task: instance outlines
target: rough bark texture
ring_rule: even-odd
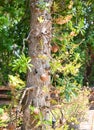
[[[32,72],[28,71],[27,80],[27,87],[32,87],[32,89],[31,91],[27,91],[26,95],[23,101],[23,110],[24,130],[38,130],[42,128],[33,128],[36,126],[37,122],[35,119],[33,113],[31,116],[29,106],[31,105],[40,108],[43,112],[45,107],[50,105],[48,100],[46,99],[49,98],[49,94],[50,78],[50,67],[49,63],[50,59],[50,55],[51,45],[50,46],[51,38],[51,33],[52,27],[50,9],[52,4],[52,0],[44,0],[45,9],[43,6],[41,8],[42,2],[41,4],[41,0],[31,0],[30,4],[31,12],[31,28],[29,40],[28,47],[29,45],[29,56],[30,56],[32,60],[31,62],[33,66],[32,68]]]

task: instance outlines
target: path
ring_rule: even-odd
[[[80,123],[80,127],[79,130],[94,130],[94,110],[88,110],[86,114],[86,119],[87,117],[86,121],[84,121]]]

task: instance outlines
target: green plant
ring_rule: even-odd
[[[8,115],[8,113],[4,110],[8,110],[5,105],[0,105],[1,109],[0,107],[0,127],[6,127],[9,120]]]
[[[2,108],[0,108],[0,114],[1,116],[4,112],[4,109]]]
[[[13,69],[11,70],[21,73],[26,73],[28,68],[31,72],[32,63],[31,65],[30,61],[31,63],[31,58],[30,57],[26,57],[25,54],[21,54],[23,55],[19,56],[19,58],[14,60],[14,61],[11,65]]]
[[[43,0],[40,0],[38,4],[37,3],[37,7],[41,9],[42,10],[47,9],[45,10],[49,11],[48,6],[49,8],[49,4]]]
[[[86,120],[86,112],[88,109],[88,105],[87,107],[88,102],[88,98],[89,90],[86,88],[84,88],[82,92],[82,90],[79,91],[79,96],[78,96],[73,99],[72,100],[72,101],[68,103],[66,102],[62,105],[63,109],[65,114],[64,114],[67,121],[64,127],[65,127],[67,124],[68,128],[67,130],[73,130],[78,129],[79,125],[81,121]],[[65,128],[64,130],[66,130]]]
[[[22,79],[21,80],[19,75],[13,76],[14,75],[9,75],[9,85],[12,86],[14,86],[12,87],[19,90],[25,87],[25,83]]]

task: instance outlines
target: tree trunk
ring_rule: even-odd
[[[23,114],[24,130],[39,130],[39,126],[37,129],[36,126],[37,122],[38,124],[38,120],[35,120],[34,116],[34,112],[33,114],[31,114],[30,105],[35,107],[44,112],[46,107],[49,107],[50,104],[48,98],[49,100],[49,95],[50,77],[50,67],[49,63],[50,59],[50,55],[51,45],[50,46],[51,40],[51,33],[52,27],[51,16],[50,11],[52,3],[52,0],[32,0],[30,1],[31,17],[31,28],[29,40],[28,45],[29,51],[29,55],[31,58],[31,62],[33,66],[32,69],[32,71],[28,70],[27,79],[27,88],[29,88],[31,89],[27,91],[24,99],[22,104]]]

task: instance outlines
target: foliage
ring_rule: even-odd
[[[43,0],[39,0],[39,4],[38,2],[37,7],[41,9],[41,10],[45,10],[44,9],[48,11],[50,10],[48,10],[49,4]]]
[[[12,75],[9,75],[9,86],[11,89],[11,99],[13,103],[10,104],[10,107],[14,107],[14,106],[18,105],[20,97],[21,97],[21,93],[25,87],[26,85],[25,81],[23,81],[20,77],[20,75],[14,75],[16,76]]]
[[[77,40],[75,39],[79,39],[80,36],[84,36],[85,31],[84,18],[83,7],[83,3],[76,1],[77,2],[70,1],[64,2],[65,6],[65,8],[58,8],[62,6],[62,5],[61,1],[55,1],[53,7],[55,11],[55,14],[53,14],[53,18],[54,20],[53,24],[54,28],[53,34],[52,45],[57,45],[59,48],[58,52],[54,53],[52,53],[53,60],[51,62],[51,67],[52,79],[53,85],[58,87],[59,85],[62,89],[61,88],[61,92],[63,95],[64,98],[65,96],[68,102],[72,97],[72,96],[76,96],[79,91],[79,90],[83,83],[83,73],[80,72],[81,69],[83,69],[83,65],[85,57],[85,51],[81,52],[81,47],[84,41],[84,38]],[[80,8],[79,13],[75,11],[78,10],[78,6]],[[78,16],[79,14],[79,20],[78,18],[77,14]],[[59,16],[58,14],[59,12]],[[63,93],[62,91],[63,89]]]
[[[67,125],[68,129],[78,129],[79,127],[79,123],[82,121],[86,120],[86,112],[88,109],[88,97],[87,99],[89,92],[87,88],[85,88],[81,91],[79,91],[79,96],[74,99],[69,103],[67,103],[63,104],[63,108],[65,115],[65,119],[66,117],[67,123],[63,126],[66,127]],[[64,130],[66,130],[65,128]]]
[[[0,114],[1,116],[4,112],[4,111],[1,107],[0,109]]]
[[[74,124],[77,123],[79,115],[78,116],[79,111],[84,109],[84,105],[82,101],[80,106],[78,100],[72,104],[70,101],[76,98],[77,95],[79,95],[81,87],[87,82],[91,85],[93,85],[94,73],[94,16],[94,6],[93,1],[89,0],[85,1],[86,0],[74,0],[76,1],[68,0],[64,1],[60,0],[54,0],[52,8],[52,22],[53,26],[52,33],[52,41],[51,46],[53,47],[54,45],[58,47],[57,51],[51,53],[52,57],[50,64],[51,68],[51,80],[52,84],[56,90],[59,90],[59,97],[65,101],[66,103],[70,102],[71,105],[63,106],[64,110],[67,114],[65,114],[66,118],[68,122],[64,127],[65,130],[68,129],[70,123],[73,122]],[[29,0],[16,0],[12,1],[5,0],[0,2],[0,80],[0,85],[4,84],[5,86],[9,83],[15,96],[20,94],[14,90],[22,90],[25,86],[25,81],[20,80],[22,79],[26,80],[25,76],[26,76],[27,69],[32,70],[31,60],[28,56],[28,49],[27,40],[23,46],[23,41],[27,36],[29,29],[30,22]],[[44,10],[48,11],[48,3],[43,0],[39,0],[39,2],[36,6],[42,11]],[[45,20],[43,16],[40,15],[40,17],[38,17],[38,21],[43,24]],[[40,53],[39,58],[46,58],[48,57],[43,57]],[[0,114],[4,111],[0,110]],[[56,105],[57,101],[54,100]],[[74,112],[73,110],[78,110]],[[25,44],[25,49],[24,47]],[[91,67],[91,72],[90,70]]]
[[[60,79],[63,78],[63,80],[67,78],[68,78],[70,83],[76,80],[77,83],[81,85],[83,84],[85,69],[86,60],[87,53],[86,51],[88,47],[89,46],[93,47],[93,17],[93,6],[92,2],[88,1],[81,1],[75,0],[77,1],[68,0],[63,2],[54,0],[52,8],[53,26],[53,33],[52,46],[55,45],[53,44],[58,45],[59,49],[55,54],[53,52],[52,55],[53,59],[51,63],[51,69],[52,77],[54,77],[56,76],[54,75],[59,75]],[[14,74],[15,72],[20,73],[26,73],[26,67],[27,66],[30,68],[32,66],[30,66],[26,65],[27,61],[21,61],[21,58],[24,59],[24,55],[17,59],[17,55],[21,55],[21,53],[23,46],[23,39],[27,36],[29,29],[29,9],[28,7],[29,1],[21,1],[15,0],[17,1],[2,1],[1,4],[0,8],[1,13],[0,20],[0,34],[1,32],[0,38],[2,42],[0,45],[0,66],[2,69],[0,72],[1,83],[0,84],[6,84],[8,81],[8,74]],[[42,0],[40,0],[37,6],[41,9],[44,10],[48,6],[47,3]],[[40,21],[44,21],[44,20],[41,15],[38,19]],[[28,50],[26,44],[25,52],[26,56]],[[24,77],[24,74],[19,74],[23,77]],[[54,78],[53,78],[53,85],[55,80]],[[11,72],[12,67],[14,72],[13,72]],[[72,81],[71,82],[70,77],[72,77]],[[24,62],[23,66],[21,63],[23,63]],[[12,66],[10,66],[11,63]],[[82,40],[85,39],[84,41]]]
[[[25,54],[21,54],[23,55],[19,56],[19,58],[14,60],[12,64],[11,65],[13,69],[12,70],[17,72],[20,73],[26,73],[28,68],[31,72],[31,69],[32,65],[30,64],[31,60],[30,57],[26,57]]]
[[[6,113],[7,108],[6,110],[5,106],[0,105],[1,109],[0,107],[0,129],[2,127],[6,127],[9,120],[8,115],[7,111]]]
[[[19,56],[22,50],[22,46],[23,40],[26,36],[29,30],[29,22],[27,22],[29,17],[28,12],[29,12],[29,8],[28,7],[29,1],[27,0],[20,1],[16,0],[15,1],[11,1],[3,0],[5,1],[0,1],[0,40],[0,60],[0,77],[1,79],[0,84],[8,85],[8,74],[11,74],[11,71],[10,62],[11,64],[16,56],[16,52]]]
[[[42,125],[46,128],[44,129],[48,129],[52,130],[52,122],[54,117],[55,123],[55,129],[58,130],[62,130],[60,129],[67,130],[72,130],[79,129],[79,125],[82,121],[86,120],[86,112],[88,109],[88,98],[89,90],[87,88],[83,88],[85,89],[79,91],[79,96],[74,98],[72,98],[71,102],[66,102],[66,100],[61,101],[61,104],[58,104],[58,102],[54,105],[55,106],[51,105],[47,116],[47,120],[46,121],[46,116],[43,116],[43,115],[42,111],[39,110],[41,109],[33,106],[30,106],[31,114],[32,115],[33,115],[36,120],[37,118],[37,127],[38,125]],[[62,116],[63,113],[63,118]]]
[[[25,82],[21,80],[19,75],[13,76],[14,75],[9,75],[9,85],[12,86],[13,86],[13,88],[17,89],[21,89],[25,87]]]

